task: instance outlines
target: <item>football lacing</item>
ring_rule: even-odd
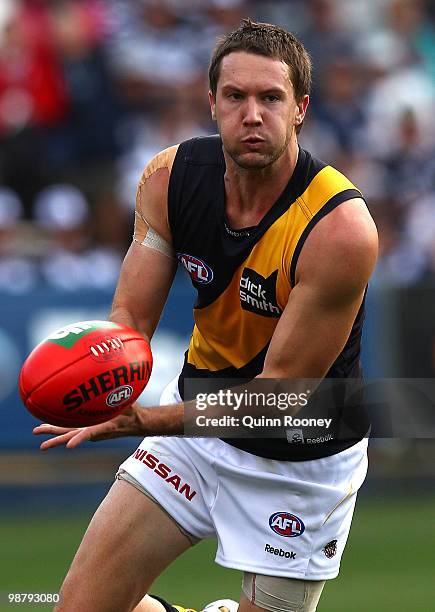
[[[97,357],[101,356],[101,355],[109,353],[110,351],[114,351],[119,350],[123,348],[123,344],[122,340],[118,337],[114,337],[108,339],[104,341],[99,344],[94,345],[90,347],[90,351]]]

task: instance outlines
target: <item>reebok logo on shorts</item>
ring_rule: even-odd
[[[278,270],[275,270],[270,276],[266,278],[249,268],[244,268],[240,281],[239,294],[242,309],[248,311],[268,317],[278,317],[283,313],[278,306],[276,296],[276,289]]]
[[[266,544],[265,547],[264,551],[270,554],[288,559],[295,559],[296,557],[296,553],[292,551],[284,551],[283,549],[279,548],[275,548],[268,544]]]

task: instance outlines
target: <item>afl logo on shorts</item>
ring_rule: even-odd
[[[269,517],[269,527],[277,534],[284,537],[296,537],[302,535],[305,530],[305,526],[302,520],[293,514],[286,512],[276,512]]]
[[[202,284],[206,284],[210,283],[213,279],[213,272],[211,268],[204,262],[200,259],[188,254],[182,254],[178,253],[177,256],[179,260],[186,269],[190,276],[193,281]]]

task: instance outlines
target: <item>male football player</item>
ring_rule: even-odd
[[[357,492],[365,477],[367,440],[363,436],[305,440],[306,435],[279,439],[184,438],[185,380],[197,377],[299,379],[360,378],[359,358],[365,291],[377,257],[377,232],[360,192],[345,176],[299,147],[297,138],[309,104],[311,65],[307,52],[292,34],[276,26],[246,21],[217,44],[209,66],[211,114],[218,126],[219,136],[192,139],[161,152],[146,167],[138,187],[134,239],[124,260],[110,318],[136,328],[148,339],[153,336],[179,261],[187,268],[197,292],[194,327],[181,376],[164,390],[160,407],[144,408],[134,405],[112,421],[88,428],[71,430],[45,425],[34,430],[57,435],[41,445],[45,449],[65,443],[70,449],[85,441],[128,435],[146,436],[135,453],[122,464],[114,484],[92,520],[63,585],[59,612],[173,611],[169,603],[146,594],[156,577],[178,556],[202,538],[218,537],[217,563],[244,572],[238,612],[314,611],[326,580],[336,577],[350,527]]]

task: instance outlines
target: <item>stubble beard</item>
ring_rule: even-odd
[[[240,153],[236,151],[232,152],[227,150],[228,153],[233,161],[241,168],[248,170],[259,170],[267,168],[280,158],[287,148],[290,141],[291,136],[287,135],[284,143],[280,149],[274,150],[268,153],[261,154],[257,153]],[[252,155],[251,159],[246,159],[247,155]]]

